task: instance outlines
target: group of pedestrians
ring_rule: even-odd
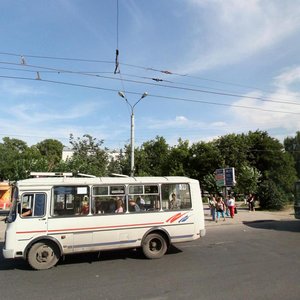
[[[225,202],[221,196],[215,197],[217,196],[213,195],[209,198],[209,207],[211,212],[212,220],[216,222],[218,222],[222,216],[224,222],[226,220],[225,215],[229,217],[234,218],[234,216],[236,212],[235,198],[231,195],[227,196]]]
[[[226,220],[225,216],[233,218],[237,212],[237,209],[234,196],[230,194],[225,198],[227,199],[223,200],[222,196],[211,195],[209,198],[209,205],[210,211],[212,218],[212,220],[218,222],[222,216],[224,222]],[[248,206],[249,212],[254,211],[255,211],[255,195],[251,193],[250,193],[245,200],[245,204],[249,205]]]

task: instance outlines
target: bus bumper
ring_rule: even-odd
[[[202,229],[201,231],[200,229],[200,237],[204,237],[206,234],[206,229]]]
[[[16,257],[14,255],[14,251],[11,249],[3,249],[2,251],[4,258],[12,258]]]

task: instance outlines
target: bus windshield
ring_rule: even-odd
[[[12,189],[12,200],[11,198],[12,205],[10,209],[8,217],[6,218],[6,222],[9,223],[14,222],[16,218],[17,212],[17,211],[18,193],[19,195],[17,186],[13,186]]]

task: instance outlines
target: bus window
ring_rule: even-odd
[[[40,217],[45,215],[46,203],[46,195],[42,193],[27,193],[23,195],[22,194],[21,205],[22,209],[21,211],[21,215],[22,217],[33,216]]]
[[[61,216],[82,215],[87,215],[89,212],[89,188],[85,186],[59,186],[54,188],[53,207],[52,216]]]
[[[118,213],[119,212],[124,212],[125,210],[125,186],[123,185],[113,185],[111,186],[94,186],[93,189],[93,210],[92,210],[94,214],[104,214],[115,213],[118,208]],[[118,207],[117,202],[121,203],[120,202],[121,199],[122,203],[122,210]]]
[[[129,199],[130,199],[134,200],[130,203],[129,210],[130,211],[140,211],[138,212],[155,211],[160,210],[161,205],[160,204],[160,199],[159,194],[158,185],[129,185]],[[135,209],[130,209],[130,208],[135,207]],[[137,205],[138,209],[136,207]]]
[[[181,183],[182,184],[162,184],[161,188],[162,194],[162,201],[163,209],[167,210],[186,209],[190,209],[191,207],[191,198],[189,185]]]

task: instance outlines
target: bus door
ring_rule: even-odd
[[[20,195],[20,200],[19,213],[17,225],[17,240],[30,240],[38,236],[45,235],[47,234],[47,219],[46,214],[47,198],[47,194],[43,192],[25,192]]]

